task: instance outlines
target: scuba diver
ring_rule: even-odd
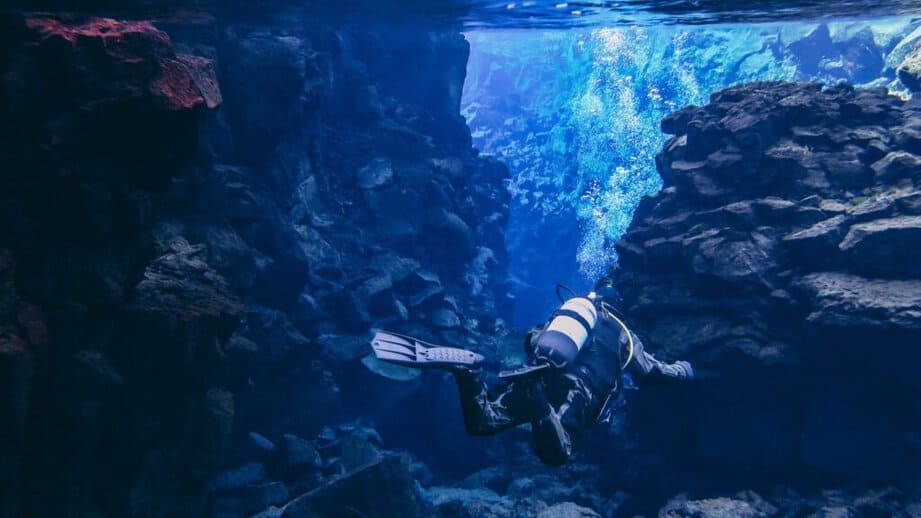
[[[529,422],[538,457],[545,463],[558,466],[565,463],[571,454],[573,436],[598,422],[607,422],[612,417],[615,397],[627,372],[631,377],[654,382],[689,380],[695,376],[691,365],[683,360],[670,364],[660,361],[644,350],[643,344],[616,313],[613,307],[592,291],[585,296],[572,296],[554,312],[545,324],[531,330],[523,340],[528,361],[520,368],[493,375],[483,370],[484,356],[468,350],[433,345],[411,337],[385,331],[377,331],[371,343],[376,359],[408,367],[442,369],[452,373],[458,385],[466,430],[473,435],[489,435]]]

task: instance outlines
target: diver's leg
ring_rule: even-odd
[[[564,464],[572,453],[573,437],[577,431],[592,425],[596,419],[592,403],[594,396],[589,388],[581,379],[571,374],[548,379],[547,383],[553,385],[545,392],[551,400],[544,398],[541,402],[548,410],[543,417],[530,423],[538,457],[546,464],[556,466]]]
[[[548,465],[557,466],[563,465],[568,459],[572,451],[572,443],[570,435],[563,425],[561,416],[545,399],[543,402],[549,411],[542,417],[531,422],[531,430],[537,456],[543,462]]]
[[[546,407],[535,404],[543,398],[537,379],[521,379],[510,382],[498,382],[485,373],[471,371],[467,369],[453,369],[453,373],[459,390],[462,409],[467,432],[473,435],[485,435],[498,432],[533,420],[540,417],[540,412]]]
[[[679,361],[671,364],[658,360],[651,354],[645,351],[643,344],[635,334],[633,334],[634,346],[633,360],[628,366],[628,371],[632,374],[638,374],[642,377],[654,381],[668,381],[673,380],[677,381],[691,379],[695,376],[690,363],[685,361]]]

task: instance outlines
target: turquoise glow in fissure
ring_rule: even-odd
[[[559,281],[588,286],[617,259],[613,244],[627,230],[640,199],[662,188],[654,157],[668,137],[659,130],[662,117],[682,107],[706,103],[711,93],[737,83],[750,81],[819,79],[828,82],[841,80],[848,67],[830,58],[818,60],[819,70],[804,70],[806,57],[792,53],[790,44],[817,31],[817,24],[785,24],[603,28],[558,30],[497,30],[466,33],[471,49],[462,107],[472,132],[475,147],[504,161],[511,171],[512,212],[507,237],[512,278],[523,290],[540,289]],[[912,32],[917,23],[907,19],[888,19],[875,21],[828,24],[830,40],[843,49],[867,33],[884,50],[896,36]],[[885,86],[892,80],[881,72],[874,84]]]
[[[558,32],[517,31],[468,33],[472,49],[465,95],[465,111],[477,146],[504,159],[513,173],[510,187],[517,210],[536,223],[554,213],[573,210],[579,221],[572,226],[582,234],[574,259],[585,278],[596,279],[616,258],[612,243],[627,229],[639,200],[662,187],[653,158],[667,137],[659,129],[660,118],[684,106],[703,103],[712,91],[744,79],[793,79],[796,69],[763,52],[770,41],[765,32],[742,28],[699,31],[676,28],[614,28]],[[728,56],[751,55],[730,68]]]

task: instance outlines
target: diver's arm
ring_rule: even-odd
[[[635,334],[631,333],[633,340],[633,359],[625,366],[628,373],[642,383],[663,384],[690,380],[694,378],[693,368],[688,361],[680,361],[673,363],[667,363],[659,360],[645,350],[642,342]]]

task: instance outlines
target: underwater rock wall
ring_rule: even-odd
[[[176,499],[192,498],[187,489],[215,468],[232,419],[233,397],[218,381],[221,346],[234,330],[244,305],[226,280],[205,261],[203,247],[178,238],[166,242],[155,239],[151,231],[169,203],[169,187],[198,156],[198,136],[210,112],[222,102],[211,60],[175,52],[167,35],[149,23],[91,19],[66,24],[53,19],[7,15],[2,18],[0,122],[2,129],[0,180],[3,273],[2,400],[2,514],[64,515],[101,508],[117,510],[171,509]]]
[[[918,438],[921,349],[921,273],[915,260],[921,211],[921,104],[888,95],[886,90],[798,83],[752,83],[717,92],[706,106],[685,108],[663,119],[661,129],[672,136],[656,160],[666,188],[641,202],[631,227],[617,246],[620,262],[601,283],[613,281],[638,332],[663,358],[692,360],[701,380],[677,396],[641,390],[627,417],[629,431],[639,450],[658,454],[634,459],[631,477],[670,491],[778,483],[822,486],[845,482],[908,482],[917,477],[921,449]]]
[[[4,424],[0,472],[4,515],[202,515],[208,510],[237,516],[288,500],[289,488],[277,479],[304,475],[290,496],[322,485],[308,443],[325,425],[368,409],[342,403],[392,397],[393,385],[356,385],[371,326],[381,325],[463,345],[494,329],[496,307],[505,303],[503,228],[507,217],[506,170],[497,162],[475,156],[459,106],[468,45],[456,31],[355,32],[303,23],[296,11],[250,23],[189,12],[127,22],[77,16],[56,19],[4,14],[0,20],[0,119],[5,137],[0,145],[0,247],[2,319],[0,418]],[[300,454],[295,468],[242,464],[275,447]],[[409,477],[400,461],[386,461],[381,473]],[[218,469],[242,466],[242,470],[213,479]],[[323,469],[354,469],[354,461]]]

